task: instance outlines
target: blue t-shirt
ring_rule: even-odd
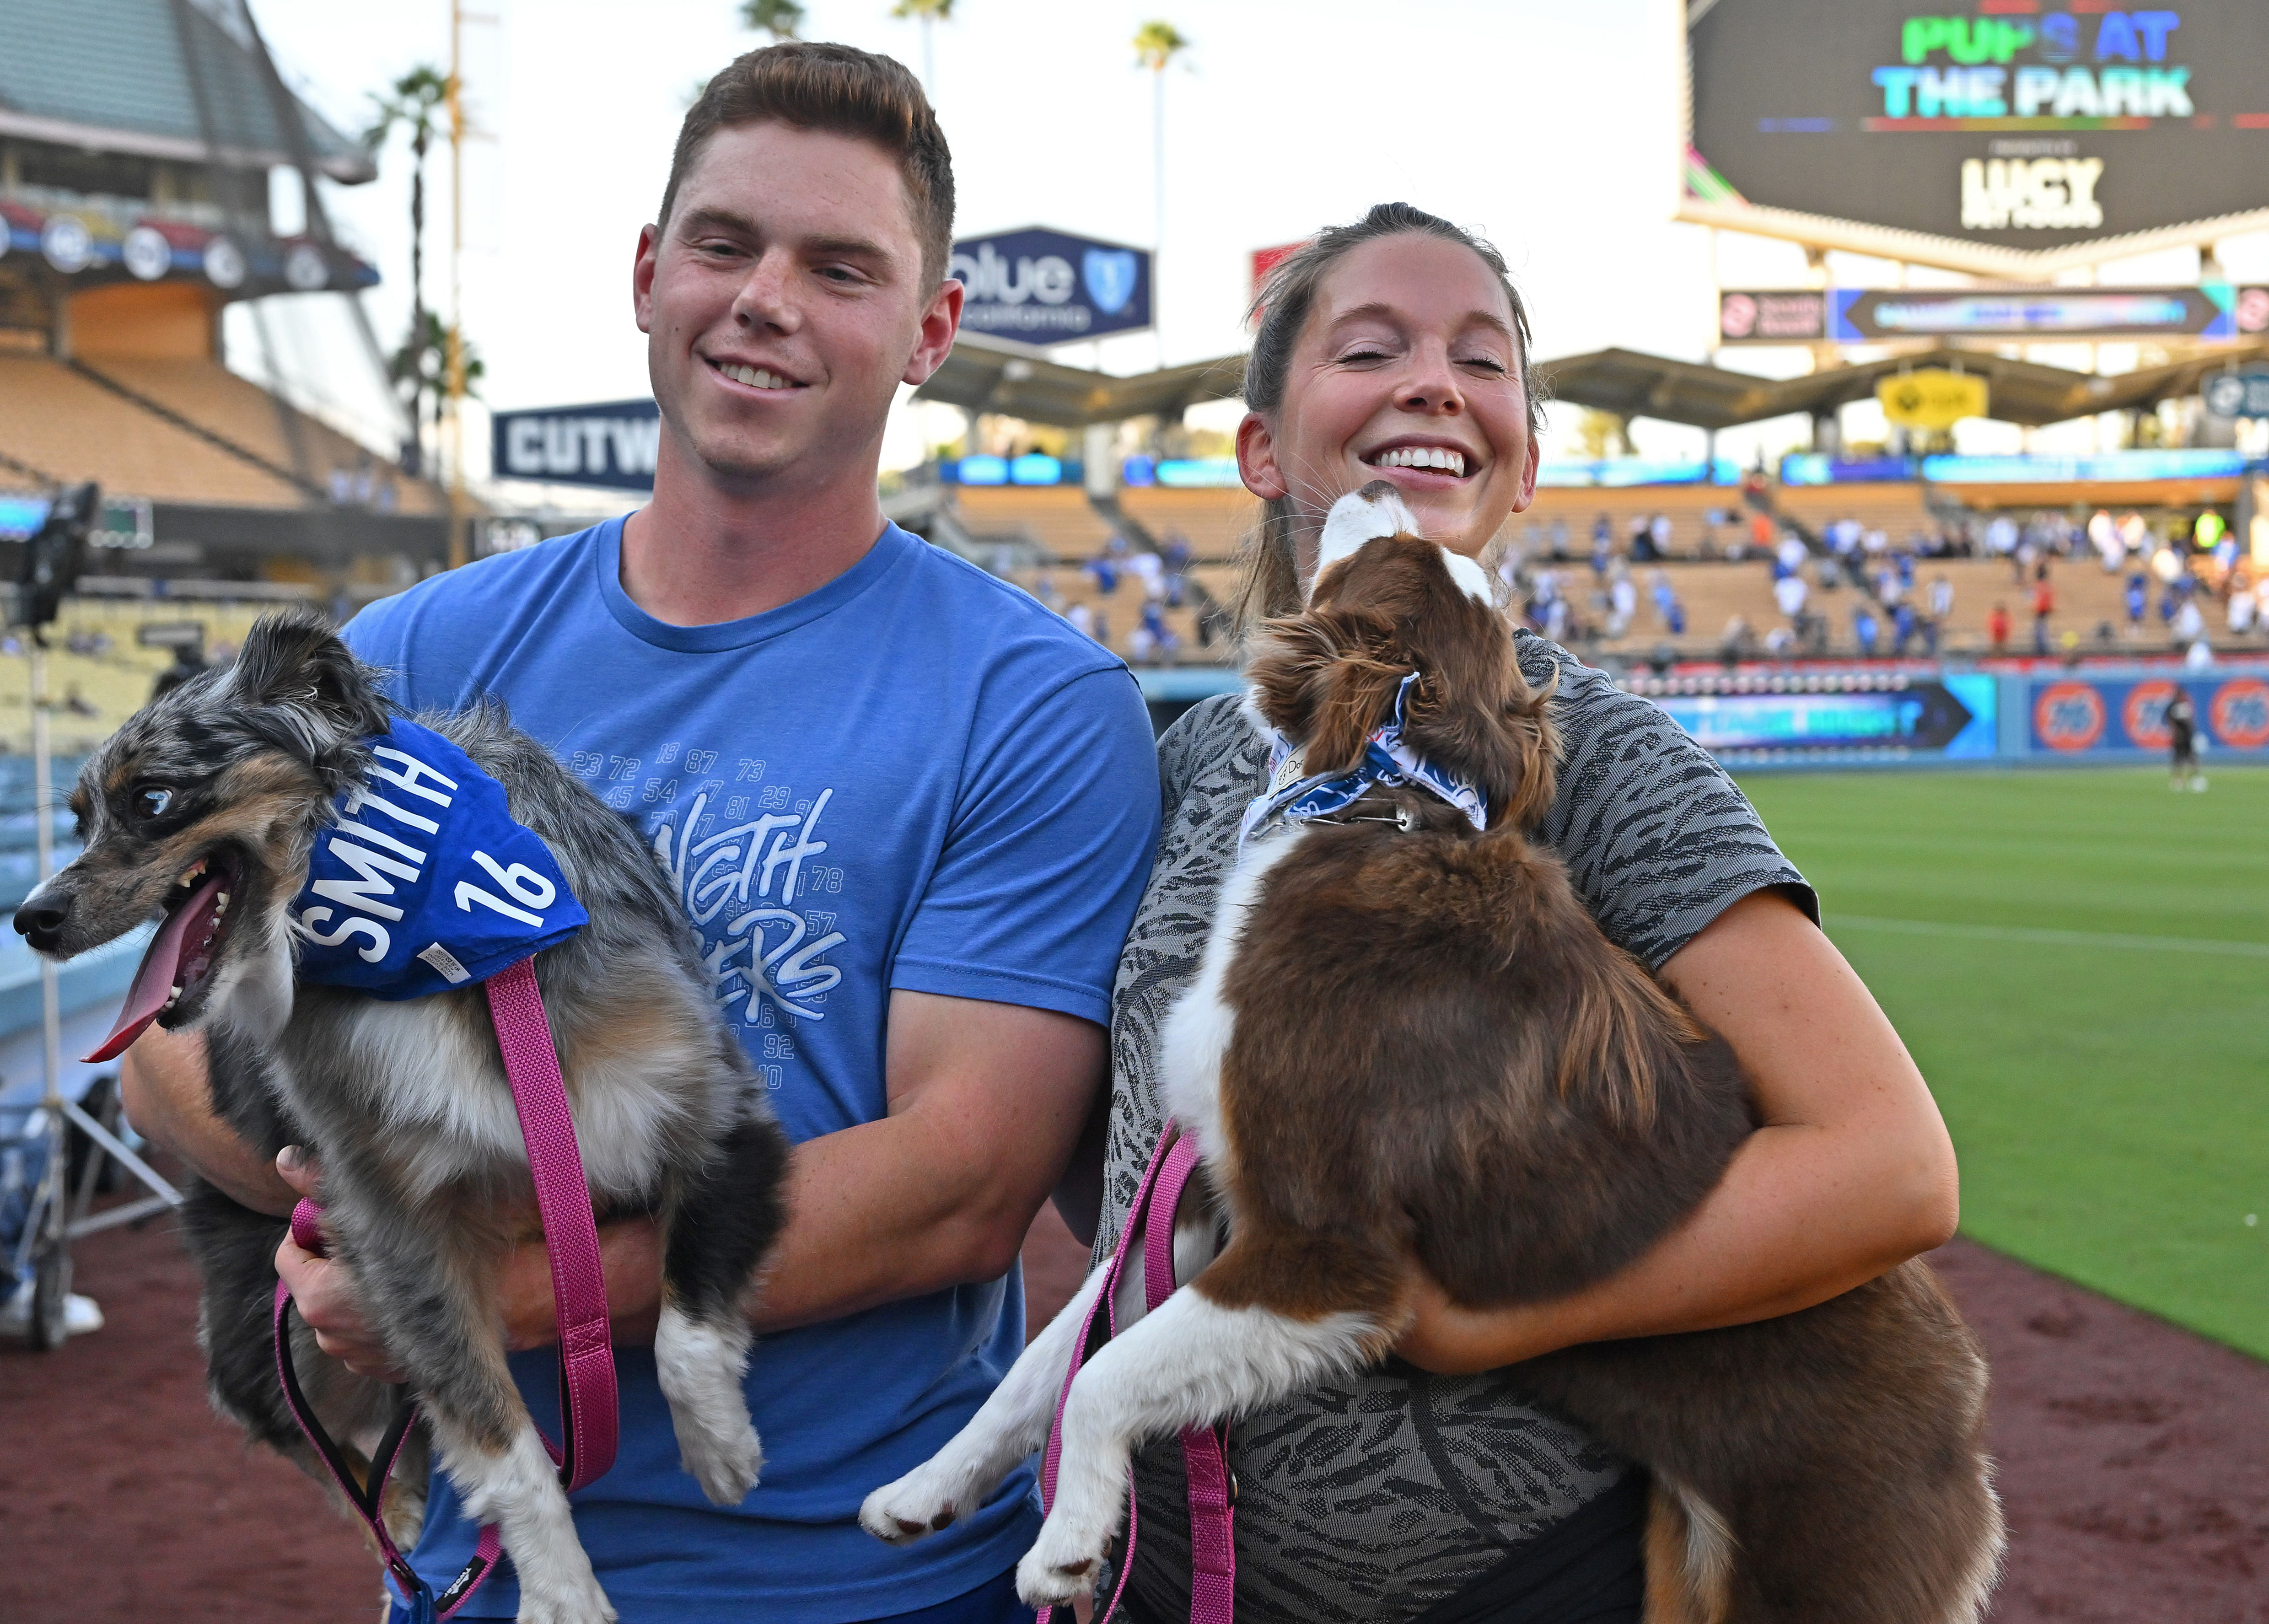
[[[1026,595],[892,525],[850,570],[807,596],[744,621],[683,628],[648,616],[620,587],[621,520],[440,576],[363,611],[345,634],[361,658],[395,672],[395,698],[413,708],[454,709],[490,692],[610,805],[632,818],[670,875],[716,968],[718,1003],[743,1040],[786,1130],[799,1141],[885,1116],[884,1039],[892,988],[1045,1008],[1107,1024],[1111,981],[1156,842],[1159,802],[1151,734],[1135,683],[1119,661]],[[618,1351],[623,1444],[612,1472],[573,1497],[579,1533],[625,1622],[827,1624],[912,1611],[967,1591],[1014,1563],[1038,1531],[1022,1471],[976,1516],[903,1551],[873,1539],[854,1520],[864,1495],[926,1460],[968,1421],[1022,1349],[1022,1277],[1009,1274],[758,1340],[744,1388],[766,1456],[761,1483],[738,1509],[714,1509],[683,1468],[648,1348]],[[440,1472],[414,1563],[438,1593],[469,1555],[475,1532]],[[539,1426],[558,1427],[554,1355],[545,1349],[514,1356],[514,1375]],[[478,1592],[462,1616],[512,1618],[517,1596],[507,1570]]]

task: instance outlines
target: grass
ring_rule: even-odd
[[[2253,1354],[2269,1358],[2269,769],[2214,767],[2208,793],[2174,794],[2158,769],[1749,777],[1743,785],[1781,845],[1820,891],[1827,928],[1894,1020],[1939,1098],[1962,1159],[1964,1233],[1986,1244]]]

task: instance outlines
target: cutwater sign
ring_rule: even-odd
[[[962,322],[964,330],[1040,345],[1080,341],[1147,328],[1151,325],[1152,255],[1147,251],[1038,227],[957,241],[947,274],[962,281],[967,291]]]
[[[493,414],[492,466],[495,477],[640,491],[653,488],[661,423],[655,402],[648,399]]]

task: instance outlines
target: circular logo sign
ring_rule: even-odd
[[[208,280],[218,287],[227,290],[241,286],[247,273],[247,265],[242,251],[225,235],[216,235],[208,241],[203,250],[203,267]]]
[[[2207,410],[2214,417],[2234,417],[2243,415],[2248,391],[2245,380],[2236,373],[2226,373],[2214,375],[2204,382],[2201,391]]]
[[[330,277],[329,268],[321,250],[313,244],[303,243],[293,247],[285,259],[284,271],[285,282],[296,291],[306,292],[320,291],[328,285]]]
[[[1746,338],[1755,332],[1758,313],[1755,300],[1746,294],[1728,294],[1721,302],[1721,335],[1728,338]]]
[[[2176,684],[2162,679],[2140,683],[2129,692],[2123,707],[2123,726],[2129,740],[2137,747],[2155,749],[2169,748],[2171,737],[2165,718],[2165,708],[2176,693]]]
[[[43,256],[55,269],[68,276],[86,269],[93,261],[93,240],[86,226],[75,217],[64,215],[49,218],[41,230],[41,245]]]
[[[153,281],[164,277],[172,267],[172,246],[161,232],[149,225],[139,225],[128,233],[122,246],[122,258],[129,272],[140,280]]]
[[[2044,689],[2036,698],[2034,717],[2035,731],[2045,744],[2058,751],[2076,752],[2092,748],[2103,735],[2107,715],[2101,694],[2092,684],[2076,682],[2058,682]]]
[[[2258,749],[2269,743],[2269,683],[2251,677],[2225,682],[2214,693],[2208,711],[2214,738],[2225,745],[2240,749]]]

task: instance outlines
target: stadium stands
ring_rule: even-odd
[[[155,677],[174,661],[169,648],[143,646],[138,637],[143,627],[157,623],[200,625],[207,656],[217,661],[231,656],[259,615],[278,606],[273,591],[258,600],[226,603],[150,600],[68,599],[49,634],[48,682],[54,748],[59,755],[84,755],[148,700]],[[0,754],[22,752],[29,749],[30,719],[26,668],[19,657],[0,661]],[[14,635],[0,649],[13,657],[19,650]]]

